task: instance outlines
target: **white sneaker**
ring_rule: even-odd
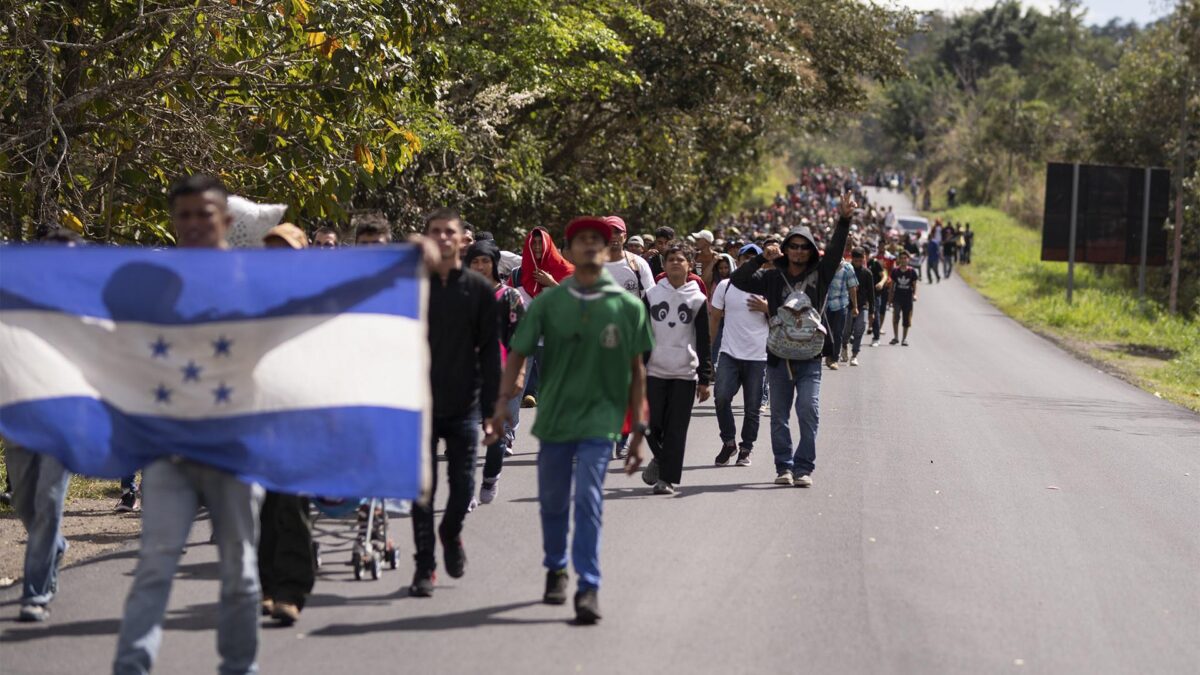
[[[479,502],[482,504],[489,504],[493,502],[498,493],[498,478],[489,481],[487,480],[482,481],[479,497]]]
[[[653,488],[654,494],[665,495],[675,494],[676,490],[670,483],[660,480],[656,482]]]
[[[793,473],[789,470],[785,470],[777,475],[777,477],[774,481],[776,485],[791,486],[794,484]]]
[[[875,340],[870,343],[870,347],[878,347],[880,346],[880,342],[879,340]]]
[[[468,513],[472,512],[479,506],[479,501],[473,496],[468,505],[467,509]]]
[[[515,454],[511,446],[512,445],[506,445],[503,451],[504,458],[512,457]]]
[[[810,475],[805,474],[795,478],[792,484],[796,487],[807,488],[812,486],[813,482]]]
[[[853,367],[856,367],[860,365],[856,356],[851,358],[849,365]]]

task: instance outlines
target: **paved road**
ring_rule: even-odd
[[[607,485],[602,625],[586,628],[569,625],[570,609],[538,605],[543,578],[534,487],[534,444],[525,435],[505,470],[498,502],[478,509],[467,521],[468,576],[444,581],[432,600],[405,597],[411,569],[408,521],[394,521],[396,536],[405,543],[404,564],[378,581],[352,581],[341,523],[322,524],[329,551],[310,606],[295,629],[263,629],[260,659],[264,673],[335,673],[371,667],[396,672],[464,673],[963,673],[1195,673],[1200,660],[1200,418],[1084,365],[1003,316],[955,277],[921,292],[911,346],[864,349],[862,367],[825,373],[816,485],[810,490],[775,488],[768,444],[761,445],[750,468],[709,466],[718,444],[712,407],[700,406],[690,430],[688,466],[680,492],[672,498],[652,497],[640,482],[612,472]],[[103,672],[110,658],[135,552],[128,551],[66,570],[51,625],[0,624],[0,671],[6,675]],[[214,672],[215,555],[201,521],[175,587],[158,673]],[[14,590],[0,594],[0,613],[15,616]]]

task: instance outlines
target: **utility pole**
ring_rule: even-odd
[[[1182,234],[1184,226],[1183,192],[1184,176],[1186,166],[1188,127],[1188,102],[1191,92],[1194,75],[1190,73],[1185,73],[1180,108],[1180,125],[1177,152],[1175,210],[1172,255],[1172,264],[1169,289],[1168,312],[1173,315],[1178,312],[1178,293],[1182,252]],[[1186,19],[1185,12],[1185,3],[1180,2],[1176,10],[1178,14],[1177,40],[1185,62],[1189,60],[1189,52],[1185,43],[1184,23]]]

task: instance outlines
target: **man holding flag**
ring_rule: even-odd
[[[218,552],[221,587],[217,638],[221,673],[257,673],[259,581],[255,558],[263,488],[287,494],[416,498],[428,487],[429,354],[425,316],[426,279],[417,247],[385,247],[328,255],[312,251],[226,250],[231,221],[226,190],[215,178],[194,175],[175,184],[169,194],[170,214],[179,249],[5,247],[0,271],[0,387],[0,432],[12,443],[53,457],[78,474],[115,478],[142,468],[145,511],[139,560],[125,608],[113,670],[118,673],[147,673],[154,665],[173,578],[199,506],[208,508]],[[370,350],[380,342],[399,348],[378,351],[370,362],[348,364],[310,358],[312,353],[333,343],[352,352]]]

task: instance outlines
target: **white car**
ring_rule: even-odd
[[[906,233],[911,235],[918,242],[923,242],[928,236],[930,232],[930,225],[928,220],[924,217],[903,215],[897,217],[896,226],[902,234]]]

